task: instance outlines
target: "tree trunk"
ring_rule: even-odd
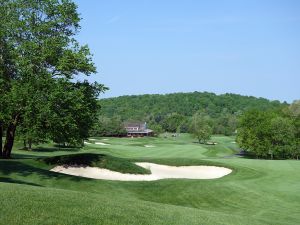
[[[32,148],[32,141],[29,137],[28,142],[28,150],[30,150],[31,152]]]
[[[24,150],[28,149],[27,148],[27,144],[26,139],[23,140]]]
[[[11,156],[11,152],[13,147],[15,135],[16,128],[19,116],[17,114],[14,119],[9,125],[6,132],[6,138],[2,153],[2,157],[5,158],[10,158]]]

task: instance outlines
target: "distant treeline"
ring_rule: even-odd
[[[162,95],[156,94],[124,96],[99,100],[101,107],[99,114],[99,126],[94,131],[94,135],[107,135],[116,134],[117,130],[120,130],[120,124],[124,121],[146,121],[151,129],[153,129],[158,133],[166,131],[171,132],[188,132],[193,115],[201,113],[211,119],[209,123],[212,129],[212,134],[217,134],[232,135],[237,128],[237,117],[246,111],[255,109],[260,110],[279,110],[289,104],[276,101],[271,101],[267,99],[248,96],[243,96],[236,94],[227,94],[217,95],[213,93],[203,92],[194,92],[192,93],[178,93]],[[110,124],[110,128],[103,128],[109,126],[100,126]]]

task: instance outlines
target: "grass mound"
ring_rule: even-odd
[[[103,168],[123,173],[140,174],[150,174],[150,171],[144,168],[138,166],[128,160],[121,158],[114,157],[109,155],[102,154],[84,153],[82,154],[64,155],[60,156],[50,157],[42,160],[49,165],[49,164],[54,165],[78,166],[87,166]]]

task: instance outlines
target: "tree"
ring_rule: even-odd
[[[292,154],[295,150],[296,146],[295,131],[295,129],[292,123],[292,120],[288,118],[284,118],[280,116],[277,116],[271,120],[270,130],[271,136],[270,134],[271,144],[271,151],[270,149],[271,156],[273,159],[273,154],[279,158],[279,157],[283,158],[287,158],[287,156]]]
[[[297,144],[297,137],[296,127],[292,119],[288,117],[284,117],[281,113],[270,111],[263,111],[253,110],[245,113],[240,117],[238,132],[237,141],[241,148],[247,151],[254,153],[257,157],[261,157],[266,158],[269,156],[273,159],[273,157],[280,158],[288,158],[292,156],[292,155],[296,156]]]
[[[0,22],[1,20],[0,27],[0,158],[3,155],[2,150],[3,143],[2,142],[2,138],[8,126],[8,122],[10,119],[10,112],[8,108],[8,103],[9,103],[7,99],[8,91],[11,87],[10,80],[16,77],[16,67],[13,61],[15,57],[13,50],[14,48],[11,42],[7,39],[5,31],[9,30],[9,21],[11,20],[11,16],[6,15],[7,10],[7,6],[5,5],[3,0],[0,0]]]
[[[210,123],[211,122],[209,116],[206,115],[202,113],[196,113],[192,118],[190,126],[190,133],[192,133],[194,137],[198,139],[199,143],[201,143],[205,144],[211,137],[212,133],[212,129]]]
[[[99,100],[102,106],[101,113],[104,116],[111,118],[114,116],[120,116],[123,121],[133,120],[142,121],[146,121],[152,125],[157,124],[161,126],[164,130],[168,130],[170,132],[176,132],[176,131],[180,125],[180,132],[188,132],[189,125],[189,121],[196,112],[201,111],[209,116],[214,123],[212,125],[214,134],[220,134],[231,135],[235,133],[237,125],[237,116],[245,111],[252,109],[267,110],[271,110],[276,109],[281,110],[282,107],[287,107],[287,103],[281,103],[277,101],[270,101],[266,99],[244,96],[233,94],[227,94],[217,95],[212,93],[202,92],[194,92],[192,93],[179,93],[160,95],[160,94],[124,96],[113,98],[108,98]]]
[[[92,135],[95,136],[122,136],[128,133],[125,131],[124,125],[120,118],[116,116],[112,118],[104,117],[100,115],[99,115],[94,127],[92,131]]]
[[[98,93],[106,89],[101,85],[96,84],[91,85],[86,82],[75,83],[71,81],[77,74],[89,75],[96,72],[88,47],[80,45],[74,38],[80,28],[79,23],[80,19],[76,10],[77,6],[71,0],[37,0],[0,0],[0,14],[1,18],[0,31],[0,82],[1,88],[0,130],[6,130],[6,140],[1,153],[4,158],[10,158],[17,126],[21,126],[27,138],[49,132],[50,137],[54,139],[60,135],[64,138],[58,141],[77,141],[85,137],[88,130],[84,129],[83,124],[88,124],[86,128],[90,128],[93,115],[96,111],[94,107]],[[88,110],[87,114],[78,113],[82,110]],[[71,102],[71,106],[63,105]],[[88,114],[87,120],[82,118]],[[58,109],[63,111],[58,113]],[[58,124],[55,129],[55,123]]]
[[[288,108],[288,110],[287,115],[290,116],[291,119],[294,126],[295,132],[295,145],[296,145],[294,150],[292,153],[293,158],[296,158],[298,161],[300,154],[300,100],[295,100]]]
[[[298,161],[300,154],[300,115],[299,115],[295,118],[294,118],[293,122],[295,129],[295,134],[296,144],[295,151],[293,153],[293,157],[297,159]]]
[[[152,123],[151,123],[148,125],[150,129],[152,129],[155,135],[158,135],[164,132],[164,131],[160,124]]]
[[[292,117],[296,117],[300,116],[300,100],[295,100],[289,107],[289,111]]]
[[[169,114],[164,120],[162,124],[162,128],[167,131],[175,133],[180,126],[183,122],[184,120],[184,116],[177,113],[171,113],[173,114]]]
[[[276,117],[275,113],[256,110],[250,110],[245,113],[240,117],[238,131],[237,142],[241,148],[254,154],[258,157],[266,157],[269,155],[269,151],[272,151],[271,146],[271,141],[270,137],[271,133],[271,120]]]
[[[60,144],[67,145],[65,144],[79,145],[83,145],[85,139],[89,137],[89,133],[97,117],[97,112],[99,108],[96,97],[103,89],[103,85],[94,84],[90,84],[86,81],[79,83],[72,83],[62,80],[56,80],[57,84],[55,85],[56,89],[51,91],[51,95],[49,95],[49,103],[48,108],[50,113],[46,115],[47,131],[51,139]]]
[[[237,120],[236,115],[227,113],[222,113],[219,117],[215,119],[215,122],[213,127],[214,131],[214,133],[218,134],[222,134],[228,136],[233,135],[237,127]]]

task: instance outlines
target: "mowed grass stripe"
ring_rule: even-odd
[[[3,203],[6,207],[7,211],[0,210],[2,217],[0,224],[224,224],[224,222],[239,224],[253,224],[253,220],[245,220],[244,218],[234,215],[229,215],[218,212],[212,212],[204,210],[199,210],[186,207],[154,203],[142,201],[118,198],[116,199],[105,197],[105,195],[81,193],[78,192],[54,189],[33,187],[25,185],[16,185],[18,184],[9,185],[0,183],[1,190],[4,190],[0,194],[1,199],[6,199]],[[15,211],[19,212],[12,217],[10,213]],[[13,198],[17,201],[16,202],[6,201]],[[117,205],[115,201],[119,201]]]

